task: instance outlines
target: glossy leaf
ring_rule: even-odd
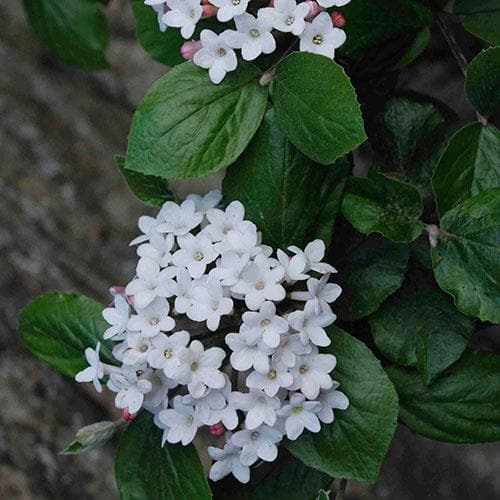
[[[483,126],[477,122],[463,128],[452,137],[439,161],[436,166],[432,182],[434,192],[436,196],[439,211],[441,215],[467,199],[487,189],[500,186],[500,131],[492,125]]]
[[[115,365],[115,361],[111,354],[111,342],[102,340],[102,334],[108,326],[102,317],[103,306],[97,302],[83,295],[54,292],[50,292],[38,297],[21,311],[19,317],[19,329],[21,337],[33,354],[62,373],[72,377],[87,365],[84,354],[85,348],[89,347],[95,348],[97,342],[101,341],[100,359]]]
[[[323,56],[307,53],[294,52],[279,64],[272,85],[272,95],[277,121],[290,141],[305,155],[322,164],[330,164],[362,143],[366,138],[360,107],[353,87],[341,66]]]
[[[318,434],[306,432],[295,441],[287,441],[286,446],[293,454],[307,465],[324,472],[332,476],[374,482],[377,478],[380,466],[384,458],[396,427],[398,408],[398,401],[395,389],[372,352],[360,341],[335,327],[330,327],[329,332],[332,339],[332,345],[324,351],[337,355],[337,367],[333,373],[334,379],[340,383],[340,389],[349,397],[350,405],[346,411],[336,411],[334,424],[324,425]]]
[[[115,468],[117,484],[122,500],[210,500],[212,496],[202,468],[201,462],[193,445],[183,446],[181,444],[161,446],[162,432],[153,422],[153,416],[148,412],[143,410],[128,427],[121,438],[117,452]]]
[[[441,220],[441,234],[437,246],[432,251],[432,257],[435,277],[440,287],[454,296],[456,306],[465,314],[478,317],[483,321],[500,322],[500,187],[485,191],[459,205],[445,214]]]
[[[345,161],[340,160],[334,165],[326,167],[316,164],[297,150],[286,138],[275,120],[272,109],[266,116],[253,140],[234,166],[229,169],[223,182],[223,191],[226,201],[239,200],[245,207],[246,217],[254,222],[263,234],[263,240],[266,244],[284,249],[291,245],[301,245],[311,237],[310,227],[320,218],[323,209],[329,217],[324,223],[326,227],[317,229],[326,231],[333,227],[335,216],[340,204],[341,194],[336,188],[346,176],[348,167]],[[336,200],[331,198],[337,192]]]
[[[387,358],[399,364],[409,366],[417,366],[424,384],[428,385],[443,371],[461,357],[474,331],[474,325],[473,320],[461,314],[454,306],[451,300],[443,293],[430,289],[424,289],[409,296],[401,295],[396,296],[380,309],[370,320],[371,329],[376,345]]]
[[[455,0],[453,10],[454,14],[463,16],[462,22],[465,28],[474,35],[487,41],[494,45],[500,44],[500,3],[496,0]]]
[[[370,178],[351,177],[347,182],[341,210],[345,218],[359,231],[365,234],[370,234],[374,232],[380,233],[396,242],[411,242],[421,234],[423,225],[418,221],[422,211],[422,200],[417,190],[409,185],[395,180],[383,175],[377,174]]]
[[[168,178],[186,178],[206,175],[231,165],[247,146],[261,122],[266,106],[267,90],[258,84],[259,70],[248,64],[241,64],[236,72],[229,74],[221,84],[215,85],[210,82],[206,70],[196,67],[191,61],[174,67],[164,76],[155,82],[135,112],[129,139],[125,168],[141,173]]]
[[[431,386],[423,385],[416,371],[390,365],[386,370],[398,392],[400,404],[400,419],[414,432],[435,440],[458,443],[467,443],[493,441],[500,439],[500,378],[500,357],[494,354],[481,352],[468,352]]]

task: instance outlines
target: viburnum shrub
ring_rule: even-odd
[[[132,243],[138,258],[135,270],[123,269],[123,284],[112,288],[107,307],[83,295],[53,292],[40,296],[19,314],[20,335],[34,354],[64,374],[110,392],[123,417],[82,427],[64,453],[79,453],[99,446],[120,431],[115,477],[123,500],[238,498],[328,499],[333,479],[341,479],[340,497],[347,478],[375,482],[399,420],[414,432],[433,439],[461,444],[500,439],[500,356],[470,341],[474,333],[500,322],[500,132],[494,125],[500,103],[500,7],[494,2],[456,0],[447,11],[441,2],[406,0],[265,0],[131,0],[139,41],[153,58],[172,67],[147,92],[134,114],[126,155],[115,160],[134,194],[157,212],[139,219],[140,234]],[[29,19],[40,40],[62,61],[88,69],[104,69],[107,34],[103,1],[24,0]],[[424,60],[431,35],[448,45],[465,77],[464,90],[477,119],[461,127],[453,110],[431,97],[404,92],[397,79],[417,58]],[[178,199],[171,180],[202,177],[225,169],[221,189]],[[457,40],[466,36],[478,50],[470,64]]]

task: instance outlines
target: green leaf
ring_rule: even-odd
[[[95,348],[97,342],[101,341],[100,359],[108,363],[115,364],[115,360],[111,353],[112,343],[102,340],[102,335],[108,326],[102,317],[103,306],[97,302],[83,295],[54,292],[50,292],[38,297],[21,311],[18,319],[21,338],[34,355],[44,361],[63,374],[73,377],[87,365],[84,354],[86,347]]]
[[[248,64],[241,64],[236,72],[230,73],[220,85],[211,84],[206,71],[197,67],[190,61],[175,67],[154,83],[135,112],[129,139],[126,161],[126,169],[166,178],[186,178],[206,175],[231,165],[249,144],[263,117],[266,105],[267,90],[258,83],[259,70]]]
[[[100,3],[95,0],[22,0],[33,30],[41,42],[55,56],[65,63],[89,70],[105,69],[109,66],[105,57],[105,51],[108,39],[108,34],[106,22]]]
[[[454,14],[463,16],[463,26],[470,32],[476,36],[489,42],[493,45],[500,45],[500,5],[497,0],[482,0],[479,2],[476,0],[455,0],[453,10]]]
[[[223,191],[226,201],[239,200],[245,207],[246,217],[255,223],[263,233],[263,241],[274,247],[286,248],[290,245],[302,245],[306,237],[310,238],[310,228],[320,216],[328,201],[329,217],[328,228],[333,227],[334,219],[340,203],[340,194],[336,188],[346,175],[348,166],[341,159],[337,164],[327,167],[316,164],[297,150],[286,138],[275,120],[273,111],[270,109],[253,140],[234,166],[228,169],[223,184]],[[337,193],[337,200],[332,200],[327,197],[332,193]]]
[[[180,48],[183,42],[183,39],[178,29],[168,29],[164,32],[160,31],[158,23],[157,15],[151,6],[144,4],[144,0],[132,0],[132,6],[136,24],[136,36],[142,46],[151,56],[154,60],[171,66],[185,62],[180,53]]]
[[[317,495],[315,500],[329,500],[330,496],[330,491],[320,490]]]
[[[435,277],[440,287],[454,296],[456,306],[465,314],[478,317],[483,321],[500,322],[500,187],[482,192],[446,213],[441,220],[441,234],[436,248],[431,249]]]
[[[467,70],[465,87],[468,99],[480,114],[487,116],[492,115],[500,109],[500,47],[492,47],[483,51],[474,58],[468,66]]]
[[[363,239],[361,243],[357,243],[353,239],[349,239],[347,245],[339,248],[339,258],[332,259],[338,270],[343,293],[334,305],[335,310],[342,319],[351,320],[357,320],[367,316],[378,310],[384,301],[401,286],[406,271],[409,253],[408,245],[396,243],[375,235]]]
[[[386,369],[399,394],[400,406],[400,419],[414,432],[435,440],[458,443],[468,443],[494,441],[500,438],[500,357],[494,354],[479,352],[466,352],[463,357],[435,382],[428,387],[423,385],[416,371],[393,366]]]
[[[174,201],[175,197],[173,193],[169,188],[166,180],[160,177],[143,174],[129,170],[125,167],[126,163],[125,157],[116,155],[114,159],[116,164],[126,181],[130,189],[135,195],[139,199],[149,206],[156,207],[161,207],[167,201]]]
[[[376,345],[387,358],[399,364],[407,366],[417,366],[424,384],[428,385],[442,372],[461,357],[474,331],[474,321],[459,312],[446,295],[431,289],[424,289],[410,295],[398,294],[378,311],[370,320],[371,329]]]
[[[312,500],[320,489],[327,487],[331,483],[332,478],[326,474],[306,466],[299,460],[291,457],[286,465],[280,469],[278,473],[270,475],[256,485],[251,496],[251,500]]]
[[[466,126],[457,132],[451,139],[437,165],[432,180],[433,189],[435,194],[439,211],[441,215],[467,199],[487,189],[500,186],[500,161],[498,153],[500,149],[500,131],[492,125],[483,126],[477,122]]]
[[[383,175],[377,174],[369,178],[351,177],[347,182],[341,209],[344,216],[357,230],[365,234],[370,234],[374,232],[380,233],[396,242],[411,242],[421,234],[423,227],[419,220],[422,213],[422,200],[417,190],[409,185],[395,180]]]
[[[398,405],[397,395],[393,386],[378,361],[372,353],[363,343],[336,327],[330,327],[329,332],[332,342],[331,346],[324,350],[336,355],[338,364],[332,376],[340,383],[340,390],[346,394],[350,402],[349,408],[344,411],[336,411],[334,424],[324,425],[317,435],[306,431],[297,441],[289,441],[285,444],[292,454],[309,466],[335,477],[373,482],[377,479],[379,470],[395,430],[397,421]]]
[[[322,164],[330,164],[365,141],[366,137],[360,107],[353,87],[341,66],[323,56],[307,53],[294,52],[290,55],[278,66],[272,86],[272,95],[277,121],[290,141],[307,156]]]
[[[74,439],[65,449],[60,452],[62,454],[79,454],[96,448],[102,446],[107,442],[127,423],[124,419],[113,421],[102,421],[84,427],[78,430]]]
[[[117,483],[120,494],[122,500],[207,500],[212,498],[198,455],[193,445],[186,446],[167,444],[161,447],[162,431],[154,425],[152,415],[146,411],[142,411],[122,435],[117,452],[115,470]]]

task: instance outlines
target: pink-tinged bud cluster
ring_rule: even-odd
[[[191,41],[187,42],[184,42],[180,50],[181,56],[186,60],[192,60],[195,54],[201,47],[201,42],[199,41]]]
[[[346,19],[345,18],[340,12],[336,11],[332,12],[331,16],[333,24],[335,27],[340,28],[344,27],[346,23]]]
[[[128,408],[126,408],[122,410],[122,417],[125,421],[129,422],[133,421],[136,417],[136,414],[129,411]]]
[[[322,10],[323,10],[316,1],[307,0],[306,3],[309,7],[309,11],[306,17],[307,21],[312,19]]]
[[[213,425],[209,426],[209,433],[214,436],[220,436],[224,434],[226,430],[224,426],[221,422],[220,422]]]

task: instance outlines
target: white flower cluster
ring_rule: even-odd
[[[228,72],[235,70],[237,66],[237,59],[235,49],[239,49],[244,60],[251,61],[263,54],[271,54],[277,47],[275,32],[293,35],[299,38],[299,50],[323,55],[333,59],[336,49],[344,43],[346,38],[345,32],[335,25],[326,9],[335,6],[339,7],[348,4],[351,0],[319,0],[315,1],[271,0],[269,6],[257,8],[248,0],[144,0],[145,4],[153,7],[158,14],[160,30],[165,31],[168,27],[179,28],[183,38],[189,39],[193,36],[198,22],[203,18],[215,16],[220,23],[233,22],[236,29],[227,29],[219,34],[207,29],[201,30],[200,41],[187,43],[187,58],[192,58],[196,65],[209,70],[210,79],[215,83],[220,83]]]
[[[112,288],[113,304],[102,312],[109,325],[102,338],[114,341],[113,355],[122,366],[103,364],[99,358],[100,345],[85,352],[89,366],[75,376],[77,381],[94,383],[96,390],[101,391],[100,379],[108,375],[107,388],[116,393],[115,406],[132,415],[144,408],[154,414],[154,423],[163,430],[163,442],[190,444],[200,428],[207,426],[215,441],[225,440],[222,448],[210,446],[208,452],[214,460],[209,477],[215,481],[231,473],[243,483],[249,480],[250,468],[257,460],[272,461],[278,456],[277,445],[285,436],[294,441],[305,429],[319,433],[321,424],[334,422],[333,409],[347,409],[348,401],[331,376],[336,364],[335,355],[319,353],[319,348],[331,344],[325,328],[337,319],[329,305],[341,294],[340,286],[327,282],[334,268],[323,262],[325,247],[321,240],[315,240],[304,248],[290,247],[291,256],[280,250],[272,257],[273,249],[261,243],[261,235],[253,223],[244,219],[244,206],[236,200],[223,209],[215,208],[221,199],[221,191],[212,191],[203,198],[192,194],[181,204],[166,202],[156,218],[144,216],[139,219],[140,236],[134,240],[139,258],[135,276],[125,288]],[[211,345],[219,341],[231,355],[227,361],[225,349],[205,346],[200,339]]]

